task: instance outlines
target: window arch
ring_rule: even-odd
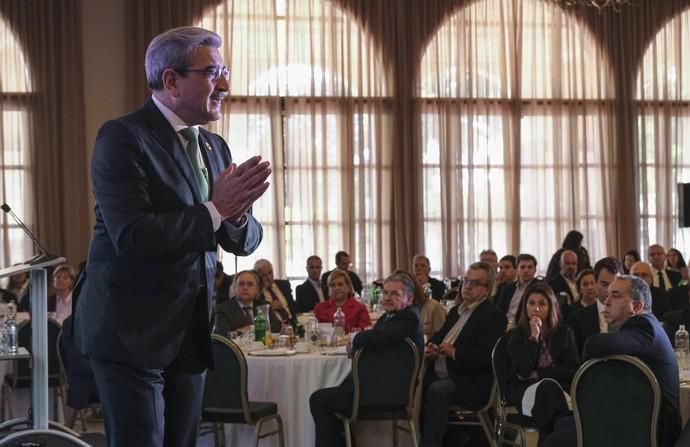
[[[199,25],[214,30],[224,37],[224,56],[232,74],[229,111],[213,128],[222,135],[226,135],[234,158],[241,161],[257,153],[272,162],[272,188],[255,204],[254,211],[264,225],[264,243],[253,256],[237,260],[240,268],[250,266],[257,257],[270,258],[278,275],[293,279],[304,278],[306,257],[313,254],[321,256],[328,269],[336,252],[343,249],[350,252],[357,272],[364,278],[378,278],[387,268],[382,252],[387,245],[389,214],[381,198],[389,189],[391,122],[388,80],[377,45],[356,20],[330,2],[321,0],[237,0],[224,2],[204,15]]]
[[[424,189],[425,250],[432,260],[443,260],[435,266],[446,274],[457,274],[478,258],[482,249],[491,247],[500,254],[533,253],[539,260],[538,270],[544,273],[552,253],[559,247],[566,232],[576,228],[585,234],[585,244],[596,257],[611,252],[614,229],[611,205],[614,142],[612,135],[613,89],[608,61],[588,28],[567,12],[550,3],[536,0],[480,0],[460,9],[447,19],[428,43],[421,61],[417,96],[420,110]]]
[[[639,166],[638,185],[640,193],[639,208],[642,240],[640,248],[646,252],[648,245],[660,243],[666,246],[686,247],[690,241],[690,230],[678,228],[677,183],[690,183],[690,111],[690,51],[684,43],[690,39],[690,10],[686,10],[673,18],[656,34],[645,51],[636,77],[635,94],[637,109],[637,124],[636,141]]]
[[[29,211],[31,206],[32,162],[30,155],[30,127],[29,104],[33,88],[33,83],[24,51],[13,31],[0,16],[0,194],[5,202],[9,204],[14,212],[31,227],[33,223]],[[2,265],[8,265],[25,260],[33,253],[31,242],[25,235],[23,231],[6,213],[2,213],[1,227]]]

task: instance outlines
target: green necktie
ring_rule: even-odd
[[[201,156],[199,144],[198,140],[199,132],[198,128],[194,127],[190,127],[180,130],[180,133],[187,141],[186,151],[196,178],[202,202],[206,202],[208,199],[208,184],[206,175],[204,174],[205,168]]]

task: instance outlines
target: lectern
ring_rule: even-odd
[[[41,435],[52,432],[60,432],[54,434],[58,437],[69,441],[71,445],[89,447],[89,445],[80,440],[75,432],[55,422],[50,422],[50,427],[58,427],[59,431],[49,429],[48,411],[49,407],[48,396],[48,380],[47,311],[47,289],[46,268],[65,262],[65,258],[61,258],[49,255],[41,255],[25,263],[0,270],[0,278],[27,272],[30,276],[30,295],[32,327],[32,393],[31,406],[32,428],[11,434],[0,440],[0,447],[12,445],[20,439],[25,439],[28,432],[34,431]],[[3,422],[0,426],[0,431],[4,431],[15,425],[22,425],[27,419],[19,418]],[[6,355],[0,356],[4,360],[9,360],[23,358],[19,355]]]

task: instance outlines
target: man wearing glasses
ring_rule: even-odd
[[[221,104],[229,90],[229,73],[219,52],[222,40],[217,34],[200,28],[184,27],[163,32],[151,41],[144,60],[151,97],[139,111],[108,122],[100,129],[94,148],[91,171],[96,202],[96,222],[80,293],[75,293],[77,346],[90,357],[102,404],[109,447],[130,446],[194,446],[201,405],[205,369],[212,365],[209,319],[218,244],[233,254],[246,255],[256,250],[262,238],[262,228],[249,212],[251,205],[267,190],[270,167],[257,156],[239,165],[233,164],[227,144],[221,137],[198,127],[221,117]]]
[[[424,380],[421,447],[441,447],[446,425],[448,412],[451,405],[459,405],[466,410],[478,410],[487,403],[493,382],[493,375],[491,365],[491,353],[494,345],[506,330],[507,322],[505,314],[496,308],[487,298],[493,286],[495,272],[492,266],[485,262],[478,262],[470,265],[462,284],[462,303],[451,309],[442,328],[430,338],[425,349],[425,353],[429,365]]]

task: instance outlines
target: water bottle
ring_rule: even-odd
[[[363,288],[360,298],[360,302],[364,305],[369,309],[369,307],[371,299],[371,293],[369,289],[367,288]]]
[[[262,309],[259,309],[254,319],[254,330],[255,340],[265,344],[266,342],[266,329],[267,323],[266,318]]]
[[[16,305],[13,300],[8,306],[8,316],[7,320],[5,324],[5,328],[6,350],[8,354],[18,354],[18,341],[16,319]]]
[[[681,324],[675,334],[675,350],[679,365],[679,369],[683,370],[687,369],[688,353],[690,341],[690,336],[684,325]]]
[[[336,312],[334,313],[333,320],[334,335],[337,337],[341,337],[345,335],[345,315],[342,310],[340,306],[338,306]]]
[[[312,315],[309,320],[306,327],[306,340],[310,345],[310,351],[314,352],[318,351],[319,335],[319,325],[318,321],[315,316]]]

